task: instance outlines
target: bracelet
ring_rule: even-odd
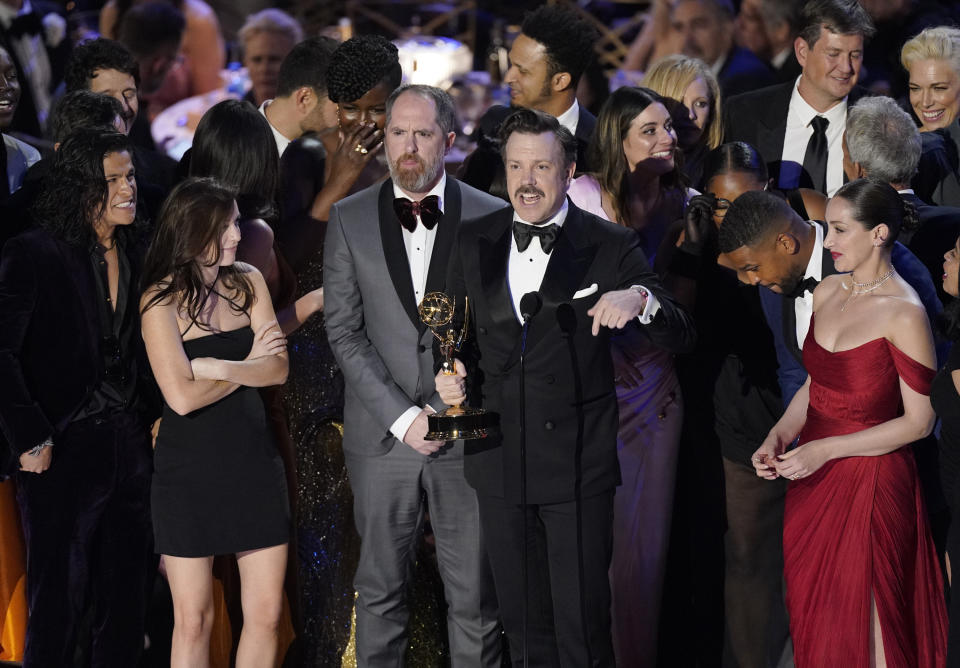
[[[44,441],[34,447],[25,453],[31,456],[38,456],[45,448],[53,446],[53,442],[52,437],[47,437]]]

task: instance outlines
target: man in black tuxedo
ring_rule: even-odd
[[[890,98],[877,96],[860,100],[849,112],[844,140],[844,168],[848,179],[867,177],[888,183],[898,191],[903,199],[915,207],[921,222],[918,230],[902,230],[898,239],[908,247],[928,269],[941,301],[949,299],[942,289],[942,263],[944,253],[953,247],[960,232],[960,207],[934,206],[921,200],[910,186],[921,156],[921,140],[920,133],[911,117]]]
[[[503,80],[511,89],[511,107],[496,105],[490,108],[479,121],[476,136],[478,148],[463,165],[462,180],[482,190],[489,191],[491,182],[502,172],[496,140],[500,126],[514,108],[519,107],[538,110],[554,116],[576,139],[578,173],[591,171],[587,149],[596,124],[596,117],[577,102],[576,93],[579,80],[594,57],[594,46],[598,35],[593,27],[571,10],[559,5],[544,5],[526,16],[509,52],[510,66]]]
[[[726,141],[745,141],[756,148],[767,162],[768,170],[778,187],[785,190],[808,186],[830,196],[843,184],[841,139],[845,125],[847,106],[867,92],[855,87],[859,74],[865,40],[873,34],[873,27],[868,15],[856,0],[808,0],[801,13],[802,30],[793,44],[802,72],[796,81],[777,85],[733,97],[724,104]]]
[[[691,348],[695,333],[689,316],[665,291],[647,263],[636,233],[580,210],[565,198],[575,168],[576,145],[572,134],[548,113],[519,109],[505,121],[500,137],[512,207],[461,225],[452,255],[446,290],[461,303],[468,296],[475,329],[478,366],[469,373],[479,381],[483,408],[500,415],[500,435],[468,443],[463,473],[479,498],[480,518],[493,571],[503,621],[515,666],[523,660],[523,543],[529,541],[527,646],[531,665],[612,666],[614,660],[610,632],[610,594],[607,574],[611,556],[611,519],[614,489],[620,482],[616,445],[618,421],[609,338],[612,328],[639,327],[657,344],[676,352]],[[465,368],[459,363],[457,376],[437,375],[437,390],[447,404],[465,399]],[[538,292],[543,306],[532,316],[522,352],[521,300],[530,292]],[[521,419],[526,424],[526,507],[521,505]],[[525,365],[525,402],[520,402],[520,355]]]

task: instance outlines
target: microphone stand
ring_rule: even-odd
[[[559,304],[556,314],[557,321],[568,347],[573,375],[577,425],[577,431],[575,447],[575,496],[576,530],[578,557],[579,597],[582,631],[587,657],[587,665],[593,666],[587,623],[587,610],[584,585],[585,577],[583,546],[582,497],[582,458],[584,443],[585,419],[583,407],[583,388],[574,336],[577,324],[575,311],[569,303]]]
[[[520,431],[519,435],[520,451],[520,499],[522,518],[522,586],[523,590],[522,607],[522,661],[524,668],[528,666],[529,657],[528,652],[528,587],[529,583],[528,570],[528,533],[526,453],[525,356],[526,340],[530,322],[542,306],[542,300],[537,292],[529,292],[521,298],[520,308],[523,321],[520,350],[520,380],[519,384],[520,418]]]

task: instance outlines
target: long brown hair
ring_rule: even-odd
[[[594,175],[602,189],[610,194],[616,220],[627,226],[632,226],[628,204],[628,187],[629,169],[624,153],[623,144],[633,120],[651,104],[662,103],[661,97],[651,89],[625,86],[613,92],[601,108],[589,150],[592,164],[595,168]],[[681,153],[678,149],[675,153],[674,170],[660,178],[661,191],[685,187],[684,178],[681,172]]]
[[[142,276],[143,290],[156,289],[143,307],[142,312],[169,299],[176,299],[181,311],[201,328],[209,329],[199,318],[212,287],[204,285],[200,264],[207,261],[210,250],[214,250],[213,264],[219,264],[221,257],[219,240],[226,226],[232,224],[235,192],[211,178],[189,178],[177,185],[165,201],[159,215],[159,222],[154,240],[147,253]],[[219,267],[219,278],[229,294],[227,300],[231,309],[238,313],[247,313],[254,300],[253,286],[243,271],[235,265]]]

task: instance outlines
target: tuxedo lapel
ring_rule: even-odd
[[[393,207],[393,187],[392,180],[388,179],[381,185],[378,201],[379,227],[386,264],[395,290],[405,311],[413,324],[419,330],[421,325],[402,233],[402,228]],[[433,268],[431,261],[431,273]]]
[[[443,213],[437,224],[437,231],[434,241],[426,283],[426,293],[444,290],[446,275],[457,227],[461,219],[462,205],[461,193],[459,183],[451,177],[447,177],[443,203]]]
[[[520,330],[509,289],[508,278],[508,265],[511,248],[513,208],[505,208],[496,215],[488,229],[477,238],[478,263],[481,285],[492,326],[502,329],[508,337],[518,338]]]
[[[83,251],[58,240],[54,242],[63,260],[63,265],[66,275],[71,277],[70,283],[76,292],[78,300],[82,307],[81,312],[91,315],[83,319],[86,326],[87,340],[91,346],[91,355],[98,355],[100,334],[99,330],[98,303],[92,267],[88,255]]]

